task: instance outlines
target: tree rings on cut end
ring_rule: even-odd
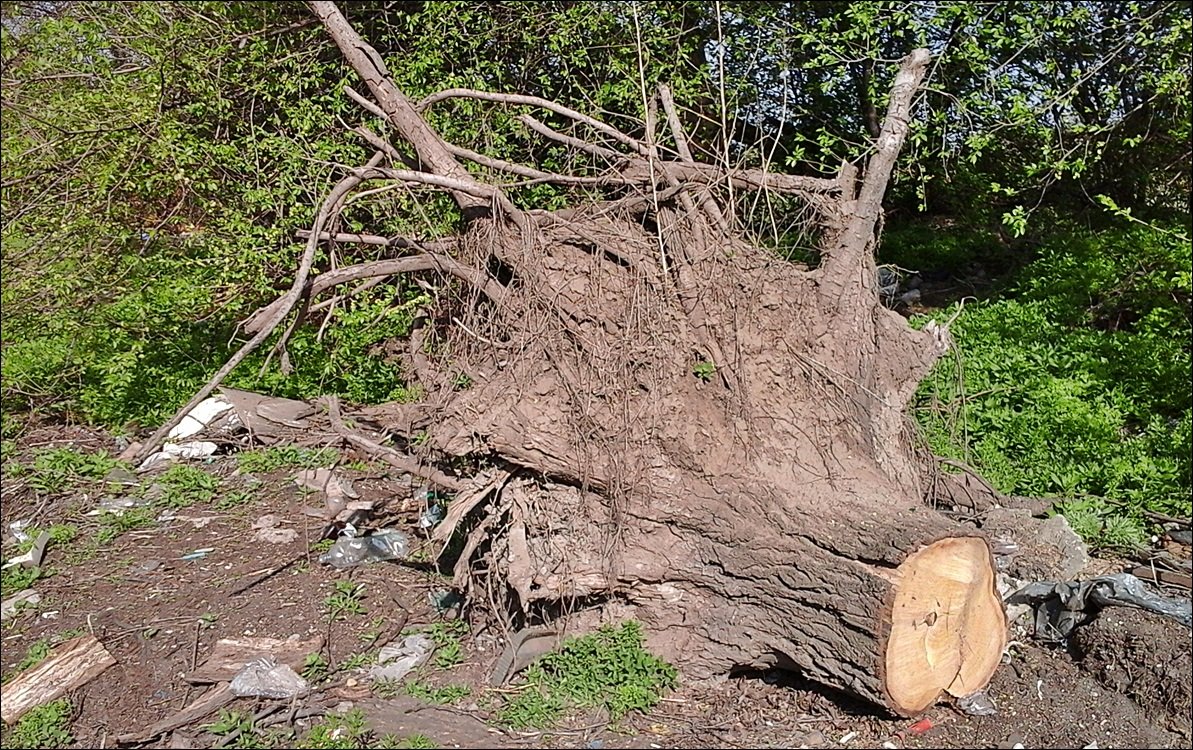
[[[979,537],[952,537],[928,545],[907,558],[898,568],[889,634],[885,654],[885,687],[895,710],[908,715],[919,713],[934,704],[943,691],[957,697],[967,695],[986,687],[999,663],[1008,638],[1005,611],[995,583],[995,567],[987,542]]]

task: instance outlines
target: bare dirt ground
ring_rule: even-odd
[[[5,479],[2,509],[7,557],[12,554],[9,524],[26,518],[41,529],[55,523],[76,525],[80,534],[72,544],[50,546],[43,567],[52,574],[33,582],[42,599],[4,622],[1,636],[3,673],[10,678],[32,649],[86,633],[95,634],[117,663],[71,694],[73,747],[111,747],[178,712],[208,690],[183,679],[210,655],[218,639],[241,636],[323,638],[320,690],[295,704],[241,697],[227,706],[294,729],[297,744],[324,713],[358,708],[366,714],[373,737],[389,734],[408,747],[427,740],[439,747],[695,748],[700,747],[1014,747],[1188,747],[1187,727],[1170,712],[1187,712],[1189,674],[1164,676],[1143,690],[1129,678],[1139,643],[1165,644],[1170,664],[1188,663],[1189,630],[1138,611],[1103,622],[1106,639],[1085,644],[1089,671],[1065,649],[1036,646],[1021,635],[988,689],[998,714],[973,717],[942,704],[917,721],[876,715],[871,708],[780,673],[738,675],[713,684],[681,684],[650,712],[611,725],[595,715],[574,715],[550,732],[511,731],[496,724],[495,709],[510,689],[488,688],[487,677],[503,645],[498,634],[482,631],[463,634],[460,663],[445,668],[429,662],[408,678],[423,690],[388,692],[372,689],[358,667],[367,654],[407,631],[431,628],[456,614],[435,604],[449,580],[424,563],[418,547],[406,562],[367,565],[339,571],[318,562],[318,539],[327,521],[304,513],[314,502],[293,482],[293,468],[255,475],[258,485],[238,472],[235,456],[216,456],[210,462],[192,462],[222,480],[215,500],[182,508],[146,527],[128,530],[106,545],[89,544],[100,526],[92,512],[104,490],[102,482],[83,483],[50,495],[38,494],[25,478]],[[412,499],[409,478],[374,467],[341,468],[362,495],[386,504],[390,525],[420,539],[417,521],[423,509]],[[28,460],[35,450],[69,445],[82,452],[119,452],[112,437],[78,428],[46,427],[27,433],[7,460]],[[214,713],[136,744],[148,747],[249,746],[246,739],[203,729],[218,718]],[[359,611],[332,618],[327,603],[341,580],[360,586]],[[274,528],[294,531],[289,541],[272,542],[259,532],[262,516],[273,516]],[[447,686],[464,686],[468,692],[443,705],[419,699]],[[236,492],[243,502],[217,504]]]

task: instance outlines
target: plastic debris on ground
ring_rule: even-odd
[[[46,547],[51,538],[48,532],[43,531],[37,536],[29,550],[18,556],[9,559],[0,566],[0,569],[6,569],[17,566],[29,568],[35,568],[40,567],[43,559]]]
[[[270,657],[263,657],[247,663],[244,667],[231,681],[231,689],[235,695],[243,697],[260,697],[278,699],[288,699],[305,692],[309,689],[309,684],[288,665],[278,663]]]
[[[427,660],[435,648],[434,640],[423,634],[415,634],[406,637],[401,643],[387,645],[380,650],[377,659],[377,664],[370,669],[368,675],[372,680],[400,680]]]
[[[10,523],[9,527],[18,543],[22,543],[30,539],[29,535],[25,530],[29,528],[32,523],[30,519],[22,519]]]
[[[432,606],[436,609],[437,613],[442,614],[463,603],[462,599],[456,592],[446,589],[437,589],[428,593],[428,597]]]
[[[41,597],[39,593],[31,589],[25,589],[0,602],[0,620],[6,620],[15,615],[25,606],[33,606],[41,602]]]
[[[218,417],[234,407],[222,396],[216,396],[205,399],[188,412],[176,426],[169,431],[167,438],[173,440],[190,437],[202,431]]]
[[[195,560],[202,559],[215,550],[215,548],[202,548],[191,551],[185,554],[180,557],[181,560]]]
[[[1007,602],[1013,604],[1030,604],[1036,608],[1035,638],[1048,642],[1059,642],[1065,639],[1094,612],[1108,606],[1133,606],[1167,616],[1188,627],[1193,627],[1193,602],[1187,599],[1166,598],[1148,591],[1140,579],[1127,573],[1117,573],[1081,581],[1059,582],[1045,581],[1029,584],[1007,598]]]
[[[934,725],[930,718],[925,717],[912,724],[908,729],[912,733],[918,735],[924,734],[932,729]]]
[[[319,557],[319,562],[339,569],[343,569],[362,564],[403,559],[409,554],[410,544],[408,536],[398,530],[384,529],[366,536],[343,536],[326,552]]]
[[[150,455],[137,468],[137,472],[143,472],[161,464],[170,462],[176,459],[198,459],[210,457],[218,450],[217,444],[207,441],[195,441],[180,444],[172,443],[165,443],[161,450]]]
[[[357,506],[349,501],[361,498],[350,479],[340,476],[328,468],[304,469],[297,474],[294,481],[297,486],[323,493],[326,508],[322,515],[326,518],[336,518],[346,510],[358,510]],[[371,508],[371,502],[366,505]]]
[[[997,714],[997,709],[993,701],[984,690],[979,690],[969,695],[961,697],[957,701],[958,708],[968,715],[975,716],[988,716]]]

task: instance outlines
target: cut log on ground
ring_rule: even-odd
[[[83,635],[65,642],[56,647],[44,660],[4,685],[0,697],[0,710],[4,724],[16,722],[28,711],[52,701],[92,680],[117,661],[93,635]]]
[[[894,73],[888,111],[868,160],[843,164],[836,176],[796,176],[697,162],[680,111],[666,87],[660,87],[639,130],[625,133],[592,116],[533,96],[456,89],[430,94],[417,105],[395,86],[382,55],[360,36],[333,2],[309,5],[377,103],[353,93],[369,114],[382,114],[404,144],[391,144],[357,127],[380,157],[346,174],[319,210],[290,293],[252,317],[253,338],[232,360],[241,361],[297,310],[275,350],[284,356],[286,340],[320,293],[351,295],[335,287],[393,273],[435,278],[443,292],[414,326],[405,371],[426,395],[421,404],[386,404],[346,415],[390,434],[392,445],[340,432],[395,465],[417,465],[432,482],[461,495],[443,557],[476,616],[494,618],[509,630],[558,622],[565,612],[640,619],[651,646],[692,677],[718,677],[751,665],[786,667],[904,715],[922,711],[943,695],[963,695],[983,688],[999,662],[1007,632],[989,545],[984,536],[933,510],[940,465],[919,443],[906,411],[917,385],[951,343],[946,325],[915,330],[879,302],[875,254],[882,199],[910,124],[913,97],[929,65],[928,51],[913,50]],[[343,237],[336,217],[349,192],[374,182],[453,197],[463,229],[455,242],[385,241],[404,257],[310,277],[314,245]],[[525,136],[574,149],[574,174],[556,174],[445,141],[423,117],[432,106],[446,118],[461,99],[472,108],[517,108]],[[804,235],[816,241],[818,260],[808,266],[777,259],[739,219],[741,194],[760,190],[792,196],[807,205]],[[526,209],[525,179],[573,191],[573,206],[554,210]]]

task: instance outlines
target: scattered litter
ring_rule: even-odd
[[[279,664],[271,657],[263,657],[249,662],[231,681],[232,692],[239,697],[261,697],[277,699],[285,699],[292,698],[310,689],[308,683],[287,664]]]
[[[54,648],[46,659],[22,673],[3,686],[0,696],[0,719],[9,726],[27,712],[51,701],[88,683],[116,661],[106,649],[93,635],[87,634],[67,641]]]
[[[898,750],[898,746],[894,743],[888,740],[883,742],[882,747],[887,750]]]
[[[245,636],[221,639],[216,642],[209,657],[193,671],[185,675],[183,679],[192,684],[203,684],[230,681],[250,662],[266,657],[272,658],[275,662],[297,668],[309,654],[316,653],[322,648],[324,641],[322,636],[317,635],[302,640],[295,634],[286,639]]]
[[[443,614],[449,610],[462,604],[462,599],[456,592],[446,589],[436,589],[428,593],[428,597],[431,603],[439,614]]]
[[[434,527],[444,519],[446,515],[446,505],[437,503],[430,506],[420,517],[418,522],[419,528],[428,529]]]
[[[855,731],[851,731],[846,734],[840,738],[839,743],[843,745],[847,744],[855,738],[857,737],[858,733]]]
[[[48,611],[41,614],[41,619],[53,620],[58,619],[60,615],[60,611],[56,610]]]
[[[1082,750],[1098,750],[1098,745],[1096,740],[1083,747]]]
[[[381,649],[377,658],[377,663],[369,671],[369,677],[374,680],[400,680],[427,660],[435,648],[434,640],[423,634],[415,634],[407,637],[399,644],[390,644]]]
[[[9,527],[18,543],[22,543],[26,541],[31,537],[24,531],[31,526],[31,519],[22,519],[11,523],[10,522]]]
[[[233,408],[231,404],[221,395],[208,398],[201,402],[183,417],[179,424],[170,430],[167,436],[168,439],[180,439],[192,436],[200,432],[211,423],[220,415]]]
[[[409,553],[409,538],[398,530],[384,529],[370,535],[357,537],[342,537],[326,552],[320,556],[319,561],[339,569],[344,569],[364,563],[403,559]]]
[[[300,487],[323,493],[326,506],[325,517],[330,518],[336,517],[349,506],[348,499],[359,499],[360,495],[355,489],[350,479],[340,476],[327,468],[301,470],[294,479],[295,483]]]
[[[958,708],[968,715],[975,716],[988,716],[997,714],[997,709],[993,701],[984,690],[979,690],[971,694],[960,698],[957,701]]]
[[[181,444],[165,443],[160,451],[154,453],[145,459],[137,469],[138,472],[144,472],[160,464],[180,458],[187,459],[195,459],[206,458],[215,454],[218,448],[216,443],[205,441],[196,441]]]
[[[49,533],[43,531],[38,536],[29,550],[21,555],[11,558],[0,566],[0,569],[6,569],[20,565],[27,568],[36,568],[40,566],[44,557],[45,549],[51,538]]]
[[[919,735],[926,733],[934,727],[933,723],[930,718],[925,717],[915,722],[909,727],[909,731],[914,734]]]
[[[1134,606],[1169,617],[1188,627],[1193,627],[1193,603],[1186,599],[1169,599],[1148,591],[1139,578],[1127,573],[1117,573],[1080,581],[1062,582],[1045,581],[1029,584],[1010,596],[1007,601],[1013,604],[1027,603],[1036,606],[1035,637],[1046,642],[1058,642],[1067,638],[1074,628],[1084,623],[1090,614],[1108,606]]]
[[[299,535],[296,529],[278,528],[279,520],[273,513],[262,516],[252,523],[254,531],[252,535],[253,540],[269,544],[286,544],[295,541]]]
[[[36,605],[41,601],[41,597],[39,593],[31,589],[25,589],[0,602],[0,620],[6,620],[15,615],[22,607]]]
[[[1008,738],[997,746],[1002,750],[1026,750],[1022,736],[1017,733],[1013,733]]]
[[[181,556],[180,560],[196,560],[204,558],[210,553],[215,551],[215,548],[200,548],[187,553]]]
[[[103,481],[108,484],[115,484],[129,486],[134,486],[138,484],[138,480],[134,473],[124,466],[117,466],[112,469],[104,476]]]
[[[105,514],[120,516],[127,510],[147,505],[152,500],[147,496],[143,497],[129,496],[104,496],[100,501],[97,507],[85,515],[92,516],[97,516]]]

